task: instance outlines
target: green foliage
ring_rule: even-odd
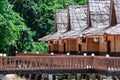
[[[23,23],[23,19],[16,13],[12,11],[12,6],[8,4],[10,3],[7,2],[7,0],[1,0],[3,1],[0,0],[0,52],[5,52],[9,51],[11,45],[12,46],[18,46],[16,44],[16,40],[18,40],[19,39],[20,31],[24,26],[25,28],[25,24]]]
[[[35,41],[39,38],[44,36],[54,31],[54,20],[55,10],[59,8],[66,8],[70,5],[78,4],[82,4],[82,5],[86,3],[85,1],[87,0],[79,0],[81,1],[77,0],[16,0],[14,1],[14,5],[13,9],[17,12],[20,13],[20,14],[25,20],[26,25],[31,28],[32,31],[36,31],[36,36],[34,38]]]
[[[48,46],[46,42],[42,42],[38,43],[39,42],[34,42],[34,40],[36,41],[37,39],[50,33],[53,32],[54,28],[54,20],[55,10],[61,8],[66,8],[70,5],[74,5],[82,4],[80,5],[86,4],[86,0],[50,0],[9,0],[10,3],[13,4],[13,9],[12,7],[8,2],[7,0],[0,0],[0,52],[5,52],[10,54],[7,55],[13,55],[13,54],[16,50],[20,52],[26,51],[29,52],[37,52],[37,51],[42,53],[43,52],[47,52]],[[19,13],[16,13],[17,11]],[[14,12],[15,10],[16,12]],[[19,15],[20,13],[20,17]]]
[[[48,44],[46,42],[42,41],[43,42],[34,42],[33,44],[34,46],[32,52],[47,53],[48,51]]]
[[[54,23],[54,15],[52,10],[45,4],[40,5],[40,6],[35,3],[34,1],[28,0],[17,0],[16,2],[15,0],[14,7],[13,9],[17,12],[19,12],[21,16],[25,19],[25,23],[28,24],[26,25],[30,27],[32,31],[36,31],[36,37],[35,35],[34,40],[36,40],[40,37],[47,35],[46,31],[47,32],[49,32],[53,31],[51,27],[53,27]]]
[[[28,52],[32,51],[33,45],[32,43],[34,42],[32,38],[33,35],[34,37],[35,33],[34,31],[34,33],[29,30],[31,29],[24,27],[26,28],[24,28],[19,32],[21,33],[19,37],[19,40],[17,42],[17,46],[16,50],[20,52],[26,51],[30,51]]]
[[[30,28],[27,28],[27,27],[24,23],[23,17],[22,19],[19,15],[20,14],[18,14],[12,10],[12,6],[6,1],[8,0],[3,0],[5,1],[0,1],[0,43],[1,41],[0,46],[0,52],[7,53],[9,54],[7,55],[15,55],[12,53],[15,53],[15,51],[23,52],[24,51],[29,51],[27,52],[35,51],[34,47],[35,49],[36,47],[34,46],[37,46],[37,49],[39,49],[37,44],[34,43],[36,42],[34,42],[32,37],[35,35],[35,32],[30,31]],[[39,52],[41,50],[40,48]]]

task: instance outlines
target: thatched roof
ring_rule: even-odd
[[[63,32],[67,31],[68,27],[68,10],[66,9],[57,9],[56,11],[56,15],[55,18],[56,16],[55,21],[55,25],[56,23],[55,27],[57,28],[57,32]]]
[[[71,30],[82,30],[86,28],[87,26],[87,6],[79,5],[76,6],[72,5],[70,6],[69,7],[70,21],[71,26]]]
[[[65,38],[77,38],[75,37],[80,36],[78,32],[80,32],[84,30],[86,27],[87,29],[87,6],[79,5],[80,6],[76,5],[78,6],[73,6],[73,5],[69,7],[70,21],[71,26],[71,30],[64,33],[63,33],[61,37],[64,39]]]
[[[120,24],[117,25],[112,27],[111,27],[105,30],[104,33],[108,34],[119,35],[120,35]]]
[[[89,6],[91,18],[92,27],[86,28],[88,27],[87,23],[88,17],[87,12],[88,14],[87,6],[73,6],[73,5],[69,7],[69,10],[63,11],[63,12],[59,10],[57,11],[56,12],[56,22],[57,32],[56,32],[53,34],[48,35],[46,40],[50,40],[62,38],[62,39],[69,38],[73,38],[82,37],[83,35],[85,36],[96,35],[100,35],[105,33],[110,34],[120,34],[120,29],[119,27],[120,25],[117,25],[113,27],[110,27],[110,13],[111,15],[110,11],[111,7],[110,9],[110,1],[112,0],[89,0]],[[120,23],[120,15],[119,17],[120,11],[120,2],[118,0],[114,0],[115,8],[117,19],[117,23]],[[67,17],[70,17],[70,25],[68,26],[69,21],[68,20],[69,18]],[[69,26],[72,29],[69,31],[67,31],[68,29]],[[67,12],[68,11],[70,12]]]
[[[89,0],[89,4],[91,19],[92,27],[87,29],[83,31],[84,30],[79,30],[78,28],[78,31],[73,31],[75,30],[71,31],[67,32],[69,33],[65,33],[66,35],[65,39],[66,38],[73,38],[80,37],[84,35],[84,36],[88,36],[98,34],[102,34],[105,28],[106,30],[107,26],[108,28],[110,24],[109,25],[110,11],[110,0],[105,1],[107,0],[98,1],[94,0]],[[84,21],[79,23],[79,24],[83,23],[87,23],[87,18],[87,17],[87,16],[83,18],[85,19],[79,19],[80,21],[84,20]],[[82,15],[81,16],[85,14],[87,15],[87,13],[88,12],[84,10],[87,10],[87,6],[86,9],[84,9],[81,7],[82,10],[85,11],[83,14],[82,11],[81,12],[80,10],[81,14],[78,15]],[[83,28],[85,29],[87,26],[87,24],[86,25],[86,26],[82,25]],[[79,28],[78,22],[76,26],[78,26]],[[74,25],[73,28],[74,30]]]
[[[90,10],[91,18],[92,27],[98,27],[96,28],[100,27],[109,26],[110,10],[110,1],[112,0],[89,0],[89,6]]]
[[[38,39],[38,41],[48,41],[50,37],[51,37],[53,33],[51,34],[50,34],[41,38]]]
[[[101,0],[103,1],[99,0],[100,1],[96,0],[98,1],[94,0],[89,0],[89,6],[90,10],[91,18],[92,27],[89,28],[82,32],[82,33],[84,36],[97,35],[103,34],[105,29],[109,27],[110,23],[109,25],[110,13],[110,0]]]
[[[116,13],[117,23],[120,23],[120,0],[114,0],[114,4]]]

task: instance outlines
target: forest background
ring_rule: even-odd
[[[42,42],[38,42],[37,40],[42,37],[51,33],[54,32],[54,28],[55,14],[56,9],[64,9],[69,7],[69,5],[84,5],[87,3],[86,0],[0,0],[0,53],[7,53],[7,55],[15,55],[15,52],[32,52],[47,53],[48,47],[47,43],[43,41]]]

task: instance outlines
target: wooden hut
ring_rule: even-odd
[[[116,0],[111,0],[111,14],[110,23],[110,27],[106,29],[102,32],[106,33],[102,35],[101,38],[103,37],[104,38],[103,41],[104,39],[104,44],[100,44],[100,45],[104,45],[104,47],[100,46],[100,50],[99,51],[102,55],[104,52],[104,56],[106,54],[110,54],[112,56],[120,56],[120,47],[119,49],[120,45],[120,42],[119,44],[120,40],[120,31],[119,33],[120,27],[119,29],[120,25],[119,26],[120,22],[120,15],[119,17],[120,13],[120,2]]]
[[[79,38],[74,37],[77,36],[79,36],[80,33],[78,33],[84,30],[88,27],[87,22],[88,19],[86,18],[88,17],[87,6],[80,5],[78,6],[69,6],[69,17],[70,17],[68,21],[71,22],[69,24],[70,28],[71,29],[67,32],[63,34],[62,35],[63,45],[63,49],[62,47],[60,51],[65,53],[69,52],[71,54],[78,54],[81,50],[81,46],[82,45],[78,44]]]
[[[59,53],[59,46],[60,40],[59,42],[60,37],[62,34],[63,33],[67,31],[69,29],[68,24],[68,10],[66,9],[58,9],[56,10],[55,19],[55,24],[54,31],[55,29],[54,33],[51,34],[39,39],[39,40],[48,41],[49,50],[48,48],[49,53],[53,52],[54,53]]]
[[[99,55],[99,50],[101,50],[101,48],[99,48],[100,44],[99,45],[100,41],[100,37],[97,35],[100,35],[103,30],[110,26],[110,21],[109,23],[110,19],[110,0],[105,0],[99,1],[93,0],[89,0],[89,5],[91,20],[91,27],[86,30],[81,34],[83,34],[85,38],[83,39],[85,39],[82,46],[82,50],[83,54],[85,52],[87,52],[87,54],[96,53],[94,54]],[[95,36],[90,36],[93,35]]]
[[[106,37],[107,46],[106,44],[107,51],[107,55],[108,54],[112,56],[120,56],[120,24],[119,24],[115,26],[110,28],[105,31],[106,35],[105,33]]]
[[[100,28],[98,27],[94,29],[92,27],[91,29],[93,29],[93,30],[89,31],[89,30],[86,30],[86,32],[84,34],[86,34],[86,41],[87,43],[86,44],[87,44],[87,47],[86,48],[87,48],[87,51],[86,52],[88,52],[88,53],[96,53],[97,55],[106,55],[106,54],[109,54],[113,56],[116,56],[116,55],[119,56],[120,51],[119,51],[119,25],[115,26],[115,25],[120,23],[120,18],[119,18],[119,15],[120,14],[119,11],[120,11],[120,6],[119,5],[120,5],[120,3],[115,0],[108,1],[107,5],[108,4],[108,9],[109,9],[109,7],[110,7],[110,10],[109,11],[107,11],[107,9],[106,10],[107,12],[106,13],[104,13],[103,19],[105,19],[105,21],[104,22],[108,24],[106,27],[106,24],[103,24],[104,27],[101,27],[101,23],[99,22],[99,24],[96,25],[99,26],[100,23]],[[91,13],[91,21],[92,21],[92,13]],[[105,14],[108,16],[108,18],[107,17],[104,17],[105,16]],[[110,13],[106,14],[107,12],[110,12]],[[110,6],[109,6],[109,2],[110,2]],[[92,22],[92,25],[93,25],[93,22]],[[99,13],[99,12],[96,12]],[[90,5],[90,3],[89,4]],[[104,6],[102,5],[102,6]],[[110,21],[108,22],[108,21]],[[118,30],[118,32],[117,31]],[[106,4],[106,3],[105,3]],[[96,7],[97,8],[97,7]],[[100,9],[100,8],[99,8]],[[105,18],[106,18],[106,19]]]
[[[57,10],[56,11],[55,25],[55,32],[57,32],[50,37],[48,43],[49,41],[49,52],[59,53],[59,49],[62,47],[60,47],[62,43],[60,40],[59,41],[61,35],[63,35],[61,34],[65,32],[69,29],[68,26],[68,10],[66,9],[59,9]]]
[[[49,45],[48,51],[49,53],[53,52],[54,53],[58,53],[59,51],[59,41],[60,35],[68,30],[68,10],[66,9],[57,9],[56,11],[55,18],[55,22],[54,33],[48,34],[50,35],[44,36],[44,37],[39,39],[39,41],[47,41],[48,43],[48,47]]]

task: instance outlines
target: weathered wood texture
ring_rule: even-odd
[[[109,40],[111,43],[111,52],[120,52],[120,35],[108,35],[107,40]]]
[[[99,36],[99,41],[100,39],[99,44],[99,52],[101,52],[106,53],[107,51],[107,46],[106,37],[104,36]]]
[[[55,55],[49,56],[42,55],[44,56],[42,56],[18,56],[4,57],[0,57],[1,60],[2,58],[2,65],[0,65],[0,72],[9,71],[13,71],[13,73],[18,70],[19,71],[34,71],[38,70],[38,71],[40,70],[49,71],[47,72],[51,71],[58,70],[58,72],[61,70],[68,70],[68,72],[69,74],[69,71],[74,70],[81,70],[81,71],[83,70],[88,71],[86,70],[90,71],[89,70],[93,72],[94,74],[95,72],[93,71],[98,70],[102,72],[103,71],[107,71],[118,72],[119,75],[120,69],[120,58],[118,57],[110,57],[106,58],[108,57],[94,56],[96,57],[88,56],[79,56],[71,55],[67,56],[63,55],[53,56]]]

